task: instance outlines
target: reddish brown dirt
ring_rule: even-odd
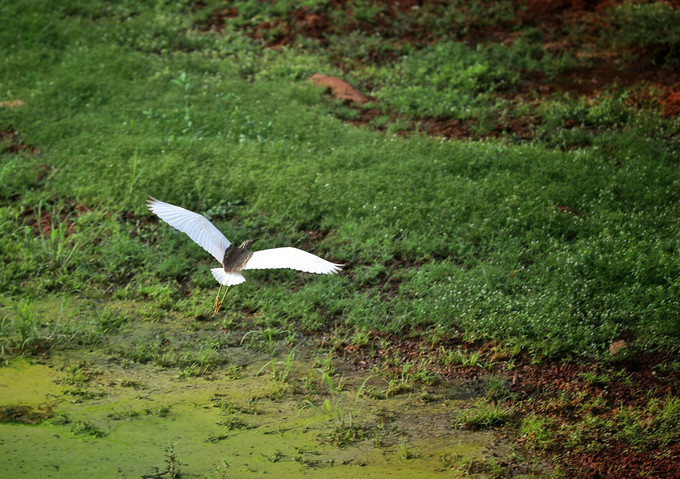
[[[660,100],[663,110],[664,116],[669,117],[675,117],[680,116],[680,89],[669,89],[661,96]]]
[[[367,344],[362,346],[339,340],[337,336],[326,336],[320,339],[321,345],[333,344],[337,354],[354,370],[365,371],[378,367],[390,374],[399,376],[401,364],[412,363],[435,374],[444,382],[450,384],[466,384],[472,395],[484,395],[483,379],[494,373],[506,378],[507,387],[514,399],[505,401],[507,407],[513,408],[516,424],[529,415],[536,414],[567,424],[573,424],[588,414],[604,420],[610,419],[623,407],[644,407],[652,400],[665,401],[668,397],[680,395],[680,372],[664,367],[676,358],[665,355],[638,353],[608,364],[600,363],[577,364],[563,361],[547,361],[537,365],[524,355],[512,356],[496,342],[470,344],[451,337],[441,337],[435,342],[415,332],[396,335],[373,331]],[[680,443],[665,447],[653,445],[644,450],[636,450],[624,443],[607,436],[590,439],[599,446],[594,450],[565,449],[556,444],[549,452],[568,473],[567,477],[591,478],[676,477],[680,467]],[[447,352],[458,349],[466,354],[479,353],[478,366],[447,365],[442,359]],[[595,398],[600,398],[597,405],[588,405]],[[618,343],[619,353],[628,346]],[[591,377],[605,378],[601,383]],[[493,364],[490,369],[484,365]]]
[[[41,152],[38,148],[28,145],[20,140],[17,132],[10,129],[8,130],[0,130],[0,153],[5,153],[14,154],[19,153],[38,154]]]
[[[607,11],[624,0],[512,0],[514,16],[490,25],[479,14],[462,6],[460,10],[467,19],[464,29],[448,32],[448,37],[474,44],[486,41],[509,43],[520,37],[520,28],[532,26],[539,29],[544,36],[544,48],[554,54],[570,51],[577,56],[586,47],[588,53],[583,65],[564,72],[551,79],[533,74],[528,76],[518,91],[506,92],[506,96],[520,99],[528,93],[535,97],[547,97],[557,92],[596,98],[609,87],[628,88],[642,83],[640,90],[649,92],[643,107],[659,109],[666,117],[680,116],[680,93],[676,87],[680,82],[680,65],[662,67],[657,60],[659,53],[652,46],[636,51],[637,60],[628,64],[622,58],[622,52],[604,50],[597,44],[599,33],[609,27],[606,18]],[[297,44],[299,36],[314,39],[321,47],[328,47],[335,35],[346,35],[357,32],[367,35],[378,35],[389,45],[397,46],[407,44],[420,47],[441,41],[443,37],[423,23],[423,11],[435,16],[445,2],[438,0],[372,1],[378,13],[369,18],[361,14],[349,0],[333,0],[326,9],[312,10],[307,7],[294,8],[284,17],[278,17],[245,28],[245,33],[252,38],[263,42],[265,47],[274,49]],[[518,139],[532,139],[540,120],[535,115],[499,119],[492,129],[481,132],[472,124],[444,118],[424,118],[408,121],[409,126],[401,134],[418,131],[434,136],[475,139],[511,135]],[[213,11],[199,27],[203,30],[223,31],[227,19],[240,16],[237,7],[223,7]],[[378,64],[396,60],[394,49],[371,50],[363,61]],[[372,110],[360,110],[360,118],[347,121],[355,125],[367,125],[378,115]],[[337,65],[344,69],[351,69],[354,61],[337,57]],[[334,21],[328,11],[342,12],[343,22]],[[583,31],[578,35],[566,35],[575,24]],[[631,106],[642,107],[644,103],[629,100]],[[680,1],[672,0],[667,3],[677,7]],[[197,2],[196,9],[204,8],[205,4]],[[380,115],[398,116],[384,111]],[[357,101],[348,97],[347,102]],[[356,92],[364,97],[366,93]]]
[[[22,213],[25,224],[29,226],[33,232],[35,236],[48,236],[51,234],[53,227],[59,224],[66,224],[65,236],[70,236],[75,231],[75,221],[78,215],[92,210],[85,205],[78,204],[68,201],[64,206],[55,211],[47,206],[40,209],[30,206],[25,207]]]

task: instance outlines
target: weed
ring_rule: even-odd
[[[223,370],[223,373],[229,378],[233,380],[237,380],[242,378],[243,377],[242,372],[242,368],[240,365],[234,364],[230,364],[232,365],[227,366],[227,368]]]
[[[554,432],[556,425],[552,419],[532,414],[523,419],[520,428],[520,438],[527,447],[534,449],[547,450],[554,446],[560,437]]]
[[[169,406],[162,405],[157,409],[156,413],[158,416],[163,418],[169,416],[171,409]]]
[[[109,306],[105,306],[102,308],[94,307],[93,310],[98,328],[103,334],[115,332],[119,330],[129,319],[128,315],[125,313],[120,313]]]
[[[410,362],[406,362],[401,365],[398,375],[393,372],[388,373],[388,384],[387,388],[384,392],[385,397],[391,397],[399,394],[411,392],[415,390],[417,384],[421,384],[425,386],[433,386],[439,383],[439,377],[428,369],[426,365]]]
[[[467,477],[472,465],[472,461],[470,459],[458,454],[452,455],[447,454],[443,454],[439,456],[439,460],[445,468],[453,471],[461,477]]]
[[[107,414],[107,418],[114,420],[119,420],[136,418],[145,415],[151,415],[151,410],[147,409],[141,410],[133,410],[129,408],[121,412],[112,412]]]
[[[233,412],[225,414],[225,419],[217,422],[218,425],[225,427],[228,431],[237,430],[247,430],[256,427],[244,421],[237,417],[237,413]]]
[[[153,467],[155,472],[141,476],[146,479],[162,479],[160,478],[179,479],[181,476],[181,466],[184,464],[180,462],[175,448],[178,442],[170,443],[164,448],[166,465],[162,472],[158,466]]]
[[[0,334],[13,354],[18,355],[31,356],[45,352],[59,344],[70,343],[80,332],[74,320],[79,308],[77,307],[67,314],[66,310],[69,303],[69,297],[64,298],[52,326],[42,324],[34,310],[34,301],[28,297],[23,297],[14,307],[14,312],[5,316],[0,324]]]
[[[625,3],[616,6],[611,13],[613,42],[619,46],[655,46],[655,53],[660,57],[653,60],[663,62],[674,57],[680,47],[680,12],[664,2],[656,1],[643,4]]]
[[[67,388],[63,390],[63,393],[72,396],[74,402],[81,402],[90,400],[99,399],[103,397],[107,394],[103,389],[93,390],[83,387],[76,387],[72,388]]]
[[[399,457],[403,460],[409,460],[418,459],[422,457],[422,453],[420,448],[413,449],[406,443],[402,443],[400,447],[400,453]]]
[[[319,387],[319,383],[316,379],[314,375],[314,370],[311,370],[309,374],[305,379],[305,389],[307,392],[307,396],[310,397],[317,395],[320,389]]]
[[[279,450],[275,450],[271,455],[267,455],[265,456],[267,460],[274,463],[278,462],[285,457],[285,456],[282,451]]]
[[[189,91],[190,93],[191,84],[188,79],[188,76],[186,72],[182,72],[177,78],[170,80],[172,84],[178,85],[182,89],[184,97],[184,114],[183,118],[186,124],[187,129],[191,128],[193,124],[191,117],[190,108],[190,98]]]
[[[7,342],[9,347],[18,355],[26,354],[31,355],[40,351],[48,345],[42,345],[40,340],[41,336],[38,326],[37,319],[33,311],[33,302],[28,299],[22,299],[19,304],[15,306],[15,312],[11,315],[5,316],[0,324],[0,332]]]
[[[214,470],[208,477],[210,479],[228,479],[229,477],[227,471],[231,465],[234,460],[228,461],[223,459],[220,463],[219,467]]]
[[[144,384],[138,381],[134,380],[126,379],[122,379],[120,385],[123,387],[127,387],[132,388],[136,390],[142,390],[148,388]]]
[[[107,431],[87,421],[79,420],[74,423],[71,423],[71,432],[76,435],[83,434],[92,436],[98,438],[104,437],[109,434]]]
[[[90,380],[98,374],[89,368],[89,364],[85,362],[78,363],[80,364],[70,366],[66,368],[67,377],[63,378],[61,381],[62,384],[80,387],[84,387]]]
[[[496,375],[491,375],[485,379],[486,395],[489,399],[496,400],[502,400],[510,396],[510,392],[507,385],[507,381],[500,376]]]
[[[584,371],[577,375],[587,383],[591,385],[603,387],[610,383],[611,379],[609,375],[605,373],[599,374],[593,371]]]
[[[462,426],[469,429],[478,430],[502,425],[512,418],[512,411],[503,407],[500,403],[493,402],[487,399],[480,399],[469,408],[459,412],[453,422],[454,426]]]
[[[320,465],[320,461],[313,456],[317,456],[321,453],[317,450],[304,447],[295,447],[296,454],[293,460],[307,467],[317,467]]]
[[[318,415],[327,417],[327,420],[331,422],[332,426],[332,430],[329,436],[329,440],[333,443],[342,447],[358,440],[363,439],[364,436],[361,430],[354,426],[354,417],[359,397],[371,376],[366,378],[358,389],[354,397],[352,404],[348,407],[343,404],[343,400],[331,376],[319,369],[320,374],[327,385],[331,397],[324,399],[321,408],[308,400],[305,402],[316,411]]]
[[[470,351],[469,353],[460,348],[452,350],[442,348],[440,357],[441,361],[444,365],[452,365],[464,367],[472,367],[479,366],[481,353],[477,351]]]
[[[295,355],[295,347],[288,354],[285,361],[278,361],[274,359],[271,360],[263,366],[256,374],[259,377],[266,368],[271,367],[271,371],[273,382],[273,389],[267,395],[273,399],[280,399],[288,390],[287,380],[293,366]]]
[[[59,412],[54,415],[49,421],[50,424],[61,426],[72,423],[71,417],[67,414],[62,412]]]
[[[350,342],[358,347],[366,346],[369,342],[370,338],[368,331],[358,330],[354,332]]]
[[[207,376],[212,370],[212,366],[206,364],[192,363],[180,371],[180,378],[199,377]]]
[[[35,221],[39,230],[37,238],[33,237],[30,227],[25,230],[25,244],[28,249],[33,251],[41,263],[40,268],[50,270],[57,274],[65,273],[80,245],[76,235],[69,234],[70,225],[74,223],[75,213],[67,210],[66,206],[58,207],[56,205],[48,206],[41,199],[35,211]],[[43,230],[42,221],[46,215],[49,219],[49,225]]]
[[[616,436],[634,448],[643,450],[651,446],[664,447],[680,439],[680,433],[677,427],[680,416],[680,399],[671,395],[664,403],[652,399],[645,408],[626,407],[620,408],[614,418],[618,426]]]

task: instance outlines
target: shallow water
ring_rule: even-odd
[[[448,477],[467,474],[470,462],[497,461],[514,453],[513,446],[490,431],[476,432],[457,430],[450,423],[465,402],[443,388],[432,391],[435,402],[425,401],[418,395],[404,394],[381,400],[362,393],[354,406],[354,400],[365,376],[346,374],[332,379],[345,387],[333,396],[319,374],[313,382],[320,392],[313,394],[308,389],[310,371],[315,371],[310,352],[298,351],[284,382],[273,379],[285,369],[285,354],[270,362],[268,355],[235,346],[230,353],[242,367],[237,378],[225,368],[215,371],[210,378],[180,378],[177,369],[135,364],[124,369],[120,362],[95,351],[56,352],[43,361],[13,360],[0,371],[0,477],[67,477],[71,478],[112,477],[171,477],[174,471],[185,477],[317,477],[321,478],[420,477]],[[339,447],[336,425],[351,419],[358,437]],[[84,367],[90,379],[74,386],[68,367]],[[327,398],[336,417],[334,423],[322,403]],[[377,376],[368,383],[381,383]]]

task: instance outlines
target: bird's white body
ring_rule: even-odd
[[[286,247],[262,250],[250,253],[247,249],[239,249],[247,254],[241,258],[246,258],[245,262],[234,265],[225,263],[227,248],[235,248],[230,241],[207,219],[201,215],[177,206],[165,203],[150,196],[148,203],[149,209],[167,223],[180,231],[184,232],[195,242],[208,252],[224,266],[220,268],[213,268],[211,271],[214,277],[221,285],[230,286],[242,283],[246,281],[240,271],[251,269],[278,269],[285,268],[319,274],[333,274],[340,271],[341,265],[332,263],[312,254],[293,247]]]
[[[222,268],[212,268],[211,271],[215,279],[222,285],[227,286],[231,286],[235,285],[240,284],[246,281],[245,277],[241,274],[237,272],[228,273]]]

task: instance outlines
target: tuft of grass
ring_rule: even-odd
[[[450,349],[445,350],[442,348],[443,353],[440,357],[441,362],[445,365],[452,365],[470,367],[480,366],[481,353],[478,351],[464,351],[462,348]]]
[[[293,367],[296,349],[294,348],[287,354],[285,361],[279,361],[273,358],[263,366],[256,374],[258,376],[262,374],[265,369],[271,368],[272,381],[272,389],[268,394],[269,397],[276,400],[284,396],[289,390],[288,377]]]
[[[349,407],[344,404],[344,399],[341,395],[331,376],[321,369],[317,369],[328,387],[330,398],[325,398],[320,407],[309,400],[305,400],[306,404],[314,409],[319,416],[325,416],[327,420],[331,423],[332,429],[329,435],[329,441],[337,446],[342,447],[364,438],[363,430],[354,425],[354,417],[356,413],[358,400],[371,376],[365,379],[360,386],[354,396],[353,401]]]
[[[484,381],[486,389],[486,397],[490,399],[499,401],[508,398],[511,394],[508,388],[508,383],[506,379],[500,376],[494,374],[487,377]]]
[[[76,234],[70,234],[69,230],[75,222],[75,213],[64,206],[57,208],[57,204],[47,205],[40,199],[34,214],[34,219],[39,232],[36,238],[30,228],[25,228],[25,245],[28,250],[32,251],[37,260],[40,261],[39,270],[49,270],[58,275],[66,273],[80,247],[80,243]],[[43,221],[46,216],[50,224],[43,228]]]
[[[67,344],[81,334],[81,326],[74,320],[80,306],[68,312],[70,297],[65,297],[62,301],[58,312],[51,312],[55,317],[52,324],[45,322],[35,311],[35,301],[26,295],[13,306],[13,311],[5,316],[0,323],[0,337],[3,341],[0,345],[4,356],[5,348],[13,355],[20,356],[33,356],[44,353],[61,344]]]
[[[0,324],[0,332],[8,346],[15,354],[20,355],[26,354],[29,355],[35,354],[47,347],[47,344],[41,340],[41,334],[38,327],[39,325],[33,310],[33,302],[28,299],[22,299],[20,303],[15,306],[15,313],[5,316]],[[4,355],[4,344],[3,346],[3,357]]]
[[[560,436],[555,432],[556,426],[552,419],[534,414],[531,414],[522,420],[519,431],[519,437],[527,447],[540,450],[548,450],[559,443]]]
[[[104,437],[108,435],[108,431],[87,421],[79,420],[71,424],[71,432],[77,435],[82,434],[92,436],[98,438]]]
[[[614,418],[618,425],[615,436],[636,449],[645,449],[651,447],[657,447],[664,448],[680,439],[680,432],[676,426],[680,420],[680,398],[671,395],[664,401],[652,400],[645,408],[625,407],[619,409]]]
[[[474,430],[480,430],[503,425],[510,420],[513,416],[512,410],[503,406],[498,402],[496,402],[483,398],[476,402],[470,407],[459,412],[453,422],[454,426],[459,426]]]

